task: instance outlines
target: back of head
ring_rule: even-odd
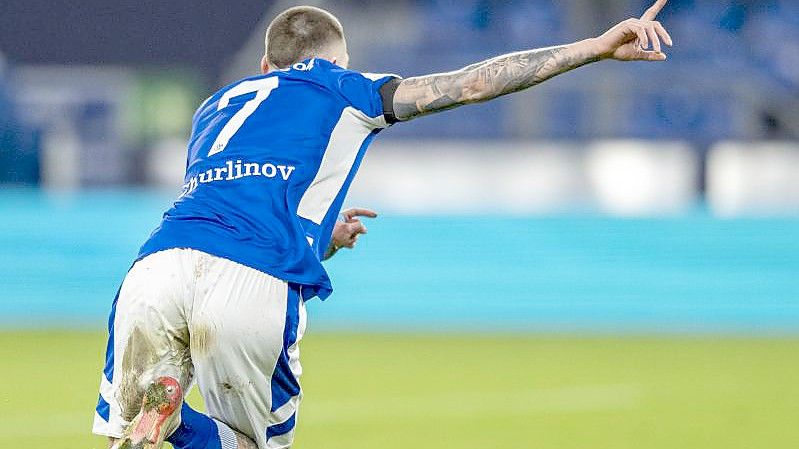
[[[271,66],[278,68],[285,68],[302,60],[329,54],[344,43],[344,36],[343,29],[339,21],[330,13],[322,9],[310,6],[299,6],[288,9],[277,16],[268,27],[266,35],[266,57]]]

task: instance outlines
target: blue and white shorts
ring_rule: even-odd
[[[299,287],[235,262],[190,249],[173,249],[152,254],[137,262],[128,273],[114,302],[109,322],[109,339],[93,433],[118,438],[127,424],[139,411],[143,387],[157,376],[170,375],[179,379],[186,391],[196,381],[203,398],[209,415],[256,441],[260,449],[289,448],[293,440],[297,409],[301,399],[299,345],[306,326],[306,314]]]

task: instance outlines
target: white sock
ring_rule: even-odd
[[[229,426],[222,422],[214,419],[218,429],[218,433],[221,444],[221,449],[238,449],[237,437],[235,433]]]

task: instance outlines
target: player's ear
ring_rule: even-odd
[[[339,57],[334,57],[329,61],[336,65],[345,69],[348,69],[349,55],[345,53],[343,56]]]
[[[265,54],[262,58],[261,63],[261,70],[263,74],[265,74],[269,72],[269,62]]]

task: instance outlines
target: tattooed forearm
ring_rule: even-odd
[[[589,42],[584,41],[572,45],[525,51],[504,55],[474,64],[457,71],[405,79],[400,84],[395,94],[393,103],[395,116],[401,120],[408,120],[415,117],[456,107],[467,104],[486,101],[500,96],[529,88],[557,75],[600,59]]]

